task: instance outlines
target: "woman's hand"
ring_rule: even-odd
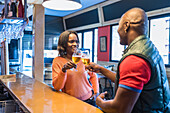
[[[90,99],[96,101],[96,99],[99,94],[100,93],[94,93],[91,97]]]
[[[67,69],[76,68],[77,65],[71,61],[67,62],[62,68],[62,71],[65,72],[66,72]]]

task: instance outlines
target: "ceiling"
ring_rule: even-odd
[[[73,13],[89,7],[100,3],[105,1],[109,1],[107,0],[80,0],[82,5],[82,8],[75,10],[69,11],[65,11],[53,10],[46,8],[45,9],[45,15],[49,15],[54,16],[63,17]],[[36,1],[36,4],[42,3],[43,0],[32,0],[27,0],[27,3],[31,3],[29,2],[35,3],[35,1]],[[0,0],[0,13],[1,12],[3,7],[5,6],[1,4],[2,2],[3,4],[5,0]],[[11,0],[7,0],[9,1]]]
[[[46,33],[51,33],[49,34],[55,33],[56,35],[56,31],[62,31],[64,29],[63,26],[64,25],[60,25],[62,22],[62,18],[59,17],[63,17],[71,14],[84,9],[106,1],[109,1],[107,0],[80,0],[82,5],[82,8],[75,10],[69,11],[65,11],[53,10],[45,8],[45,12],[46,18],[45,17],[46,25]],[[28,6],[27,16],[30,17],[31,14],[32,16],[33,10],[32,4],[31,6],[30,3],[33,4],[41,4],[43,0],[27,0]],[[2,10],[2,9],[4,6],[4,1],[6,0],[0,0],[0,14]],[[12,0],[7,0],[8,2]],[[22,0],[23,2],[24,4],[24,0]]]
[[[45,8],[45,14],[48,15],[58,16],[61,17],[66,16],[73,13],[81,10],[89,7],[100,3],[108,0],[80,0],[82,5],[82,8],[78,9],[79,10],[65,11],[53,10]]]

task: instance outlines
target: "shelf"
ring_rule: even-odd
[[[25,20],[27,19],[15,17],[9,17],[4,19],[0,22],[0,23],[9,24],[20,24],[25,22],[23,21],[27,22]]]
[[[7,24],[10,25],[20,25],[24,26],[25,29],[25,26],[27,23],[26,19],[22,18],[12,17],[8,18],[6,18],[1,21],[0,24],[0,32],[3,28],[3,25]]]

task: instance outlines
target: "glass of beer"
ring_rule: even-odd
[[[81,52],[82,56],[81,58],[82,62],[86,65],[89,65],[90,61],[90,55],[88,50],[82,50],[82,54]]]
[[[78,48],[76,51],[75,50],[72,56],[72,61],[76,64],[78,64],[81,59],[81,52]]]

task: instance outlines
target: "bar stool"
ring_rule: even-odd
[[[99,87],[100,93],[107,91],[108,95],[104,98],[108,99],[112,99],[113,97],[114,91],[113,93],[114,89],[113,91],[114,85],[114,83],[109,79],[100,73],[98,75]],[[110,70],[110,71],[114,71],[114,66],[116,65],[112,64],[114,65],[103,66],[106,68]],[[102,81],[103,80],[104,82],[102,85]],[[103,87],[101,86],[103,85]]]
[[[102,78],[101,76],[98,78],[99,82],[99,87],[100,93],[107,91],[108,95],[107,93],[106,99],[112,99],[113,97],[113,95],[114,91],[113,93],[114,89],[113,91],[114,86],[112,84],[111,80],[106,77],[103,76]],[[104,80],[104,88],[102,85],[101,80]]]

